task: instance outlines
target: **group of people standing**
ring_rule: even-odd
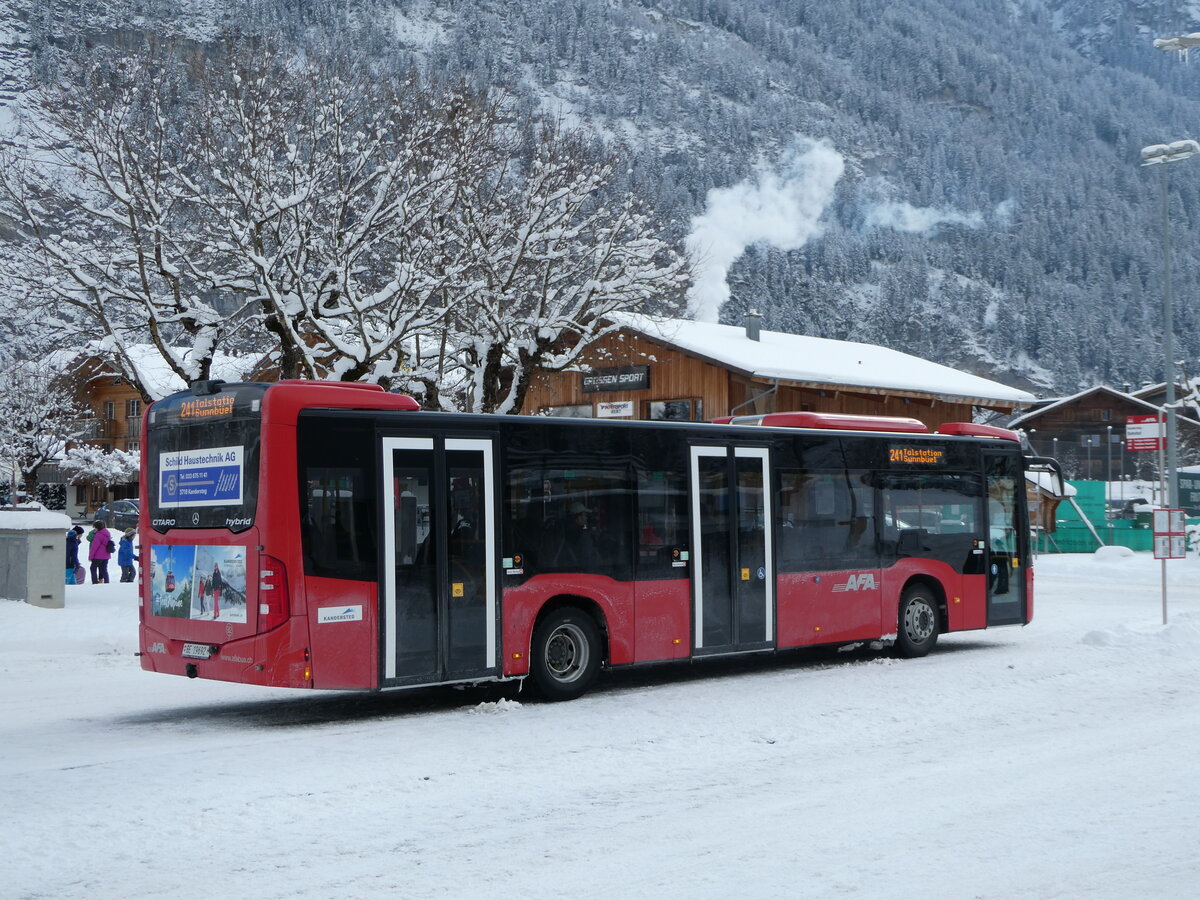
[[[85,545],[90,568],[91,584],[109,583],[108,565],[114,554],[121,569],[120,582],[133,582],[136,574],[134,564],[139,558],[134,552],[133,540],[137,530],[131,527],[125,530],[118,545],[114,544],[111,533],[102,520],[96,520],[91,530],[85,534],[82,526],[76,525],[66,533],[66,584],[83,584],[87,578],[79,558],[81,545]]]

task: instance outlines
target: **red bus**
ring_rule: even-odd
[[[882,642],[906,657],[927,654],[940,633],[1030,622],[1034,597],[1024,472],[1032,466],[1058,468],[1051,460],[1030,461],[1013,432],[972,424],[942,426],[935,434],[915,419],[786,413],[712,423],[574,420],[423,412],[411,398],[366,385],[286,381],[272,385],[202,382],[153,404],[145,415],[142,463],[140,653],[142,668],[170,674],[275,686],[369,690],[530,678],[544,696],[564,700],[585,692],[601,669],[826,644]]]

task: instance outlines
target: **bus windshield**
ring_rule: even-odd
[[[181,393],[166,398],[151,406],[147,445],[148,504],[151,527],[161,533],[173,528],[225,528],[238,533],[254,525],[258,487],[258,471],[263,385],[222,386],[221,393],[209,396]]]

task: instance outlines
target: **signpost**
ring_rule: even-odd
[[[1177,559],[1186,557],[1186,523],[1184,509],[1155,509],[1153,513],[1154,547],[1154,558],[1159,559]]]
[[[1158,414],[1145,415],[1128,416],[1126,420],[1126,450],[1131,451],[1157,451],[1161,449],[1161,444],[1164,432]]]
[[[1163,625],[1168,623],[1166,564],[1167,559],[1181,559],[1186,557],[1186,517],[1183,509],[1163,508],[1154,510],[1152,516],[1153,524],[1154,558],[1162,560],[1162,607]]]

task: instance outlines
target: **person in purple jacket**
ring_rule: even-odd
[[[91,580],[93,584],[104,583],[109,583],[108,568],[108,562],[112,555],[114,547],[111,540],[111,535],[102,520],[97,520],[94,524],[95,531],[89,546],[88,557],[90,562]]]

